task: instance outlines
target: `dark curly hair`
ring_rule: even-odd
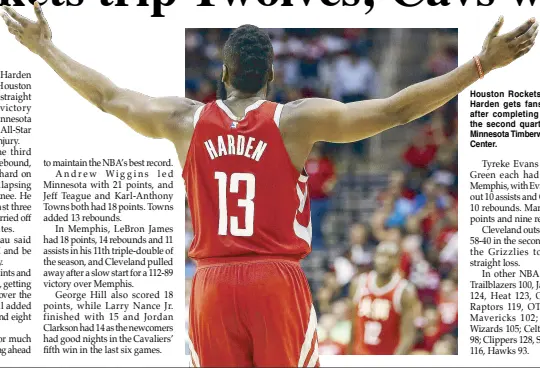
[[[232,32],[224,45],[223,54],[224,63],[228,71],[231,85],[236,89],[245,93],[255,93],[259,91],[269,82],[274,55],[271,40],[267,33],[255,26],[251,25],[243,25]],[[224,91],[219,91],[220,96]]]

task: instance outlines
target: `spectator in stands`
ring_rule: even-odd
[[[434,54],[430,58],[428,62],[428,66],[430,77],[434,77],[442,75],[454,69],[457,62],[457,49],[455,45],[450,45],[440,44]]]
[[[415,348],[419,350],[424,350],[432,353],[435,343],[441,338],[442,334],[440,322],[440,315],[438,309],[433,305],[429,305],[424,308],[423,317],[423,321],[422,336],[421,341],[417,344]]]
[[[438,184],[445,187],[449,188],[453,187],[456,183],[457,173],[457,168],[455,164],[455,157],[456,153],[455,147],[451,144],[446,144],[439,147],[434,164],[434,168],[432,176],[433,181]]]
[[[421,195],[419,195],[416,201],[416,207],[415,215],[420,222],[423,235],[432,239],[433,230],[440,219],[444,214],[445,204],[444,199],[439,198],[436,191],[436,186],[430,179],[423,183],[423,191]]]
[[[200,83],[199,87],[194,97],[196,99],[201,102],[206,103],[211,102],[216,100],[216,89],[215,87],[210,81],[206,80],[202,80]]]
[[[352,252],[349,248],[344,254],[335,258],[333,263],[333,267],[336,277],[336,279],[339,289],[338,295],[341,297],[346,297],[349,291],[351,282],[353,278],[357,273],[357,269],[352,260]]]
[[[412,214],[414,209],[414,202],[402,196],[398,188],[389,188],[389,189],[385,194],[382,205],[375,213],[372,219],[372,228],[374,236],[380,241],[388,239],[387,230],[394,228],[402,228],[405,226],[408,216]]]
[[[346,103],[351,102],[369,99],[377,96],[377,72],[373,64],[367,55],[365,48],[361,48],[350,51],[338,58],[336,63],[333,87],[331,92],[331,96]]]
[[[394,170],[389,174],[388,181],[388,185],[383,192],[379,193],[378,200],[382,201],[388,196],[392,193],[399,192],[401,196],[407,199],[413,199],[415,195],[413,191],[406,186],[406,175],[404,171],[398,170]]]
[[[361,274],[371,269],[371,267],[373,256],[372,246],[369,242],[369,229],[365,224],[357,223],[352,225],[349,231],[349,242],[351,254],[351,261],[357,268],[357,273]]]
[[[385,222],[385,226],[389,228],[400,227],[404,227],[406,223],[408,216],[412,214],[414,209],[413,205],[413,201],[407,198],[403,197],[401,193],[397,189],[393,189],[391,193],[389,193],[389,200],[393,201],[390,213],[388,215]]]
[[[385,198],[380,208],[377,209],[373,215],[371,221],[371,227],[374,238],[379,242],[386,241],[397,241],[398,235],[400,232],[400,224],[395,223],[395,219],[388,220],[391,215],[395,214],[395,207],[396,197],[395,192]],[[405,217],[399,220],[404,220],[407,218]]]
[[[437,300],[437,306],[441,319],[441,332],[445,334],[454,332],[458,325],[458,291],[457,286],[454,280],[449,277],[441,282]]]
[[[449,123],[450,119],[447,118],[449,105],[444,105],[444,106],[436,110],[429,115],[430,120],[430,124],[427,124],[420,132],[425,135],[426,141],[439,147],[448,143],[451,141],[452,127]]]
[[[449,335],[445,335],[438,341],[434,345],[432,355],[457,355],[457,341],[453,336]]]
[[[298,86],[300,79],[300,64],[298,58],[291,54],[288,54],[277,60],[276,69],[279,72],[283,74],[284,83],[286,86],[293,87]]]
[[[334,272],[325,272],[323,284],[319,289],[316,295],[317,307],[319,314],[330,313],[332,309],[332,303],[336,301],[341,291]]]
[[[455,209],[447,209],[444,214],[444,216],[439,219],[434,230],[433,237],[433,243],[439,252],[445,247],[452,237],[453,235],[457,233],[457,227],[458,223],[457,212]]]
[[[320,37],[313,35],[304,41],[304,47],[300,61],[299,69],[302,80],[301,84],[304,90],[304,94],[306,97],[315,95],[317,87],[319,87],[319,65],[325,52],[324,46]]]
[[[351,336],[351,321],[350,317],[351,313],[351,305],[348,299],[343,298],[338,300],[333,304],[332,313],[336,318],[336,323],[331,331],[330,335],[333,341],[335,341],[343,345],[347,346],[350,340]]]
[[[337,317],[333,314],[328,313],[323,315],[319,318],[319,322],[317,330],[319,341],[319,354],[324,355],[346,355],[346,345],[337,341],[333,336],[333,332],[338,322]]]
[[[311,204],[312,234],[312,249],[324,249],[324,239],[322,229],[324,218],[330,206],[330,198],[334,187],[336,183],[336,176],[334,166],[331,160],[322,154],[320,145],[315,145],[312,150],[306,162],[305,167],[306,171],[309,176],[309,181],[308,181]]]
[[[457,265],[458,257],[458,235],[457,230],[450,238],[444,247],[441,251],[439,255],[439,259],[441,266],[443,272],[449,269],[453,268]]]
[[[421,261],[413,265],[409,278],[412,283],[416,287],[419,300],[424,304],[432,304],[436,303],[441,278],[436,267],[435,267],[427,261]]]
[[[425,208],[430,204],[434,204],[436,208],[444,208],[444,204],[440,198],[438,198],[436,190],[436,185],[434,181],[430,180],[425,180],[422,186],[422,191],[414,198],[413,207],[413,213],[417,214]]]
[[[431,142],[427,142],[425,135],[422,133],[415,135],[411,143],[404,152],[403,157],[404,161],[409,168],[414,169],[418,169],[427,170],[432,163],[435,158],[437,151],[437,146]]]
[[[410,254],[403,249],[403,243],[405,235],[404,229],[400,227],[392,227],[385,231],[381,241],[392,242],[396,244],[400,247],[401,251],[399,266],[399,270],[404,278],[409,278],[413,265],[413,261]]]
[[[423,248],[422,248],[424,241],[424,237],[422,234],[420,226],[420,222],[418,218],[414,216],[408,216],[405,229],[406,233],[402,241],[402,251],[409,255],[412,263],[417,263],[424,260]]]
[[[377,97],[378,74],[373,64],[367,55],[368,49],[364,44],[357,44],[351,51],[346,53],[337,59],[335,67],[334,80],[330,92],[331,96],[335,99],[341,100],[345,103],[369,99]],[[355,152],[360,155],[364,153],[365,141],[359,141],[352,144]]]
[[[385,226],[385,222],[392,209],[393,204],[391,198],[387,197],[382,204],[374,213],[371,218],[371,227],[373,234],[374,238],[379,242],[385,240],[387,236],[387,229]]]

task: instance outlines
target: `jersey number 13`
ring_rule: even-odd
[[[255,176],[250,173],[233,173],[229,179],[226,173],[222,172],[215,172],[215,179],[218,180],[219,200],[219,216],[218,235],[228,235],[228,233],[234,236],[243,236],[245,237],[253,235],[254,221],[254,204],[253,200],[255,196]],[[244,228],[239,228],[239,220],[237,216],[228,216],[227,201],[227,193],[238,193],[241,181],[246,182],[246,197],[238,200],[238,207],[245,208],[245,215]]]

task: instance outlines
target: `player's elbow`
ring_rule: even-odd
[[[91,96],[88,99],[92,104],[102,111],[107,113],[109,109],[109,101],[100,93],[96,93],[95,95]]]
[[[121,90],[116,88],[108,88],[108,89],[96,91],[90,99],[93,104],[97,107],[104,112],[109,113],[111,112],[113,106],[118,99],[121,94]]]
[[[384,99],[385,103],[383,109],[388,121],[390,121],[395,125],[403,125],[411,122],[414,118],[412,111],[395,96]]]
[[[104,97],[101,93],[94,93],[84,97],[93,105],[99,109],[104,112],[107,112],[107,102]]]

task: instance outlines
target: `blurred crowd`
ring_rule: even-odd
[[[328,29],[268,29],[273,42],[275,57],[274,69],[275,77],[269,99],[281,103],[312,96],[325,96],[344,101],[354,101],[371,97],[377,94],[377,71],[368,57],[372,44],[369,29],[342,29],[338,30]],[[207,29],[205,30],[186,30],[186,91],[188,96],[199,101],[207,102],[215,99],[216,82],[220,77],[222,68],[221,49],[231,30],[225,29]]]
[[[319,338],[323,347],[329,346],[330,351],[344,351],[350,339],[351,321],[351,297],[349,289],[354,277],[372,269],[374,249],[382,241],[392,241],[400,245],[401,253],[399,272],[415,286],[423,309],[415,321],[418,331],[418,340],[414,350],[414,354],[457,354],[457,293],[458,289],[457,246],[457,206],[458,202],[457,187],[457,147],[456,132],[446,135],[439,131],[444,125],[439,114],[435,114],[432,118],[405,149],[400,160],[401,168],[389,173],[386,188],[377,195],[377,206],[369,222],[353,224],[348,230],[347,246],[341,255],[328,260],[322,287],[313,291],[320,319]]]
[[[334,152],[338,147],[326,144],[315,147],[306,164],[309,180],[312,208],[313,250],[325,254],[322,282],[313,283],[312,292],[319,320],[318,334],[320,354],[345,354],[350,339],[352,303],[349,288],[352,280],[361,273],[371,270],[374,248],[382,241],[398,242],[402,250],[399,272],[416,287],[422,307],[415,320],[418,335],[413,354],[457,354],[457,202],[457,102],[453,101],[414,125],[415,132],[412,139],[404,145],[401,155],[386,158],[394,169],[389,173],[384,188],[376,193],[375,208],[368,221],[356,222],[344,229],[332,229],[343,232],[343,243],[338,254],[328,249],[324,227],[326,215],[334,205],[342,175],[335,160]],[[383,81],[372,57],[378,30],[361,29],[269,29],[275,52],[275,79],[268,99],[283,103],[305,97],[326,97],[348,102],[378,97]],[[221,72],[221,48],[231,30],[220,29],[186,30],[186,96],[207,103],[215,99],[216,84]],[[425,48],[423,71],[424,79],[446,73],[457,66],[456,44],[439,44],[435,48]],[[355,159],[369,160],[363,141],[354,144],[349,152]],[[195,270],[194,264],[186,257],[186,300],[189,300],[190,280]],[[193,235],[189,209],[186,208],[186,252]],[[434,35],[444,34],[456,38],[455,30],[432,30]]]

